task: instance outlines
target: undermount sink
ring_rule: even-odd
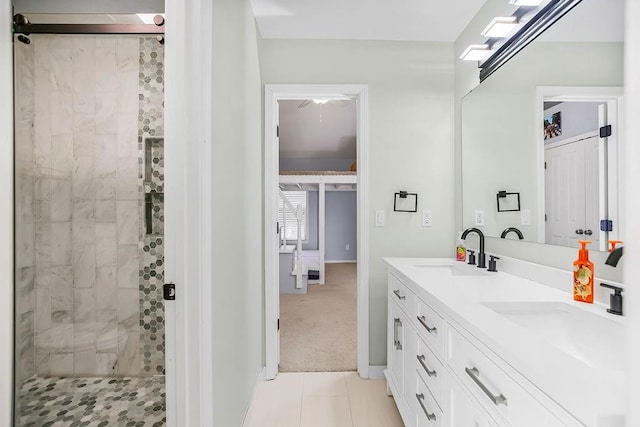
[[[436,272],[445,274],[449,274],[455,276],[480,276],[488,274],[482,269],[475,268],[471,266],[467,267],[465,263],[464,265],[458,266],[451,264],[444,265],[422,264],[415,264],[414,267],[421,268],[427,268],[431,269]]]
[[[521,326],[528,332],[532,332],[542,339],[570,354],[574,357],[593,367],[618,370],[624,368],[624,340],[625,328],[624,324],[564,302],[484,302],[483,305],[500,315]]]

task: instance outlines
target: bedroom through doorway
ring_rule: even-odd
[[[337,372],[357,370],[357,151],[357,104],[355,99],[318,99],[281,100],[278,103],[278,250],[279,305],[280,309],[280,349],[279,372]]]

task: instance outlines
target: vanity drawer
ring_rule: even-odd
[[[414,318],[419,335],[423,338],[425,342],[436,356],[442,358],[443,354],[445,334],[444,333],[444,321],[442,317],[427,304],[420,299],[416,299],[416,314]]]
[[[414,361],[416,369],[438,404],[442,409],[443,405],[444,381],[446,373],[444,366],[440,361],[433,353],[420,337],[416,337],[417,343]]]
[[[487,411],[494,413],[505,420],[508,424],[521,427],[534,426],[565,426],[537,400],[495,363],[459,332],[450,326],[447,331],[448,337],[448,362],[454,373],[474,396],[481,402]]]
[[[415,384],[415,389],[407,398],[413,402],[411,405],[416,418],[416,427],[439,427],[443,425],[443,413],[420,376],[415,376],[414,382]]]
[[[389,298],[397,303],[405,312],[410,318],[414,315],[412,310],[414,306],[415,296],[404,284],[393,275],[389,274],[389,278],[388,282],[389,286]]]

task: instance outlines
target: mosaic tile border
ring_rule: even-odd
[[[139,274],[140,332],[139,351],[142,372],[146,374],[164,374],[165,350],[164,319],[164,302],[162,292],[164,280],[164,151],[164,47],[151,37],[140,37],[138,140],[138,147],[141,154],[139,161],[140,188],[145,197],[139,202],[141,239],[140,246],[141,262]]]

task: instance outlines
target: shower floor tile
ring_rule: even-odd
[[[33,377],[24,382],[20,392],[20,426],[35,426],[39,427],[58,426],[70,427],[83,426],[164,426],[166,422],[165,411],[165,376],[138,378],[97,378]]]

